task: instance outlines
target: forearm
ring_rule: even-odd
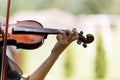
[[[57,55],[54,53],[52,53],[44,62],[31,76],[30,74],[29,80],[44,80],[45,77],[50,70],[53,65],[57,59],[58,59],[59,55]]]
[[[76,30],[77,29],[73,29],[73,32],[69,30],[65,31],[67,32],[61,31],[59,31],[59,34],[57,36],[57,41],[58,41],[55,45],[51,52],[51,54],[39,68],[29,77],[29,80],[44,80],[45,77],[53,65],[60,55],[67,47],[70,43],[78,38],[78,34]]]

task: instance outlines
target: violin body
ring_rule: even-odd
[[[28,35],[24,34],[12,34],[11,31],[12,30],[8,31],[9,36],[7,38],[7,44],[9,45],[13,45],[17,47],[18,48],[29,49],[33,49],[37,48],[43,44],[44,38],[46,35],[41,34],[43,35],[38,34],[40,35],[34,34],[26,34]],[[35,21],[29,20],[25,20],[27,21],[18,21],[17,24],[15,24],[9,25],[9,29],[13,29],[14,27],[21,26],[31,26],[35,28],[43,28],[43,26],[39,23]],[[1,37],[0,38],[0,46],[4,45],[3,44],[3,40],[2,37]],[[2,34],[0,34],[1,36],[2,36]]]

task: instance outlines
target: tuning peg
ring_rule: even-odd
[[[81,36],[83,33],[83,31],[80,31]]]
[[[77,44],[81,45],[81,41],[79,40],[77,40]]]
[[[87,46],[87,44],[83,43],[83,47],[86,48]]]

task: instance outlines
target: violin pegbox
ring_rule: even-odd
[[[77,41],[77,44],[81,45],[82,42],[83,47],[86,48],[88,46],[86,45],[94,41],[94,38],[92,34],[87,34],[85,38],[83,35],[83,31],[80,31],[80,33],[78,33],[79,37]]]

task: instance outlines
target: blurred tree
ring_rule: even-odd
[[[20,1],[16,0],[11,0],[11,14],[12,14],[17,11],[20,10],[31,10],[35,9],[35,5],[33,4],[31,4],[33,3],[28,0],[18,0]]]
[[[91,14],[95,14],[106,13],[110,13],[112,6],[110,5],[113,5],[114,1],[115,0],[84,0],[84,1],[81,7],[82,7],[81,10],[82,12],[80,13]]]
[[[6,17],[7,5],[7,0],[0,0],[0,16],[2,16]]]
[[[111,14],[120,14],[120,9],[118,8],[120,4],[120,0],[114,0],[114,2],[110,5],[112,6],[111,9]]]
[[[58,8],[63,10],[66,11],[76,14],[78,14],[79,10],[79,6],[83,0],[40,0],[38,3],[40,4],[35,6],[37,6],[37,9],[41,9],[50,8]]]
[[[120,0],[12,0],[11,10],[11,14],[12,14],[18,10],[36,10],[34,9],[38,10],[43,9],[54,8],[58,8],[65,11],[75,14],[97,14],[102,13],[115,14],[120,13],[120,9],[118,8],[119,6]],[[3,8],[4,10],[5,5],[4,7],[4,2],[7,0],[1,0],[0,2],[1,8]],[[2,12],[5,14],[5,11]]]
[[[67,54],[65,58],[64,67],[64,76],[67,78],[73,77],[72,76],[74,73],[74,61],[73,57],[74,59],[73,54],[74,56],[73,52],[74,54],[72,47],[73,46],[71,46],[67,48],[66,52]]]
[[[75,14],[79,14],[80,8],[79,6],[81,5],[83,0],[54,0],[54,4],[55,6],[53,7],[57,7],[65,11],[71,12],[71,13]]]
[[[106,76],[106,67],[107,69],[106,56],[105,51],[102,44],[102,38],[100,34],[96,35],[98,36],[97,40],[96,53],[95,66],[95,74],[97,79],[103,78],[102,79]]]

